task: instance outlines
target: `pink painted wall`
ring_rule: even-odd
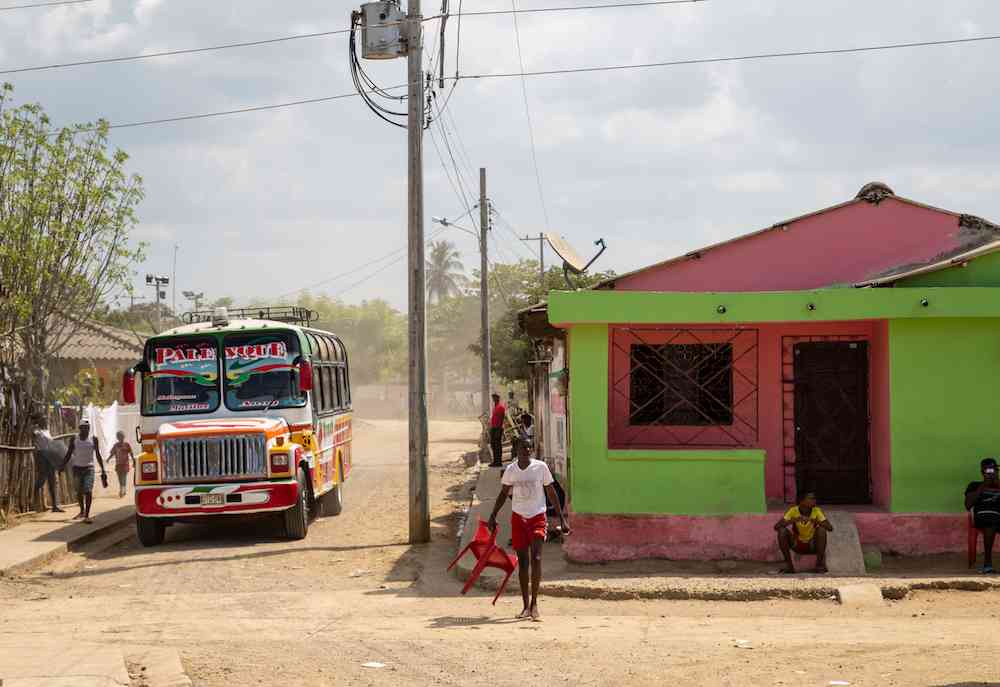
[[[890,422],[889,411],[888,330],[886,322],[858,322],[784,323],[748,324],[744,326],[758,329],[758,439],[750,448],[760,448],[766,451],[765,474],[765,496],[771,503],[783,503],[795,497],[786,487],[785,461],[789,442],[793,445],[791,415],[784,406],[792,401],[784,393],[783,378],[791,370],[782,370],[782,341],[784,337],[846,337],[869,342],[871,429],[871,471],[874,504],[888,508],[890,493],[889,450]],[[613,424],[612,412],[627,413],[628,404],[612,404],[609,408],[609,424]],[[719,328],[705,325],[671,325],[671,329],[677,328],[694,330]],[[608,355],[627,355],[612,348]],[[618,418],[619,423],[627,422],[627,418]],[[609,387],[615,381],[609,378]]]
[[[890,373],[888,321],[884,320],[872,323],[872,337],[870,347],[870,409],[872,424],[870,433],[871,445],[871,463],[873,494],[873,504],[888,510],[891,505],[891,441],[890,408]]]
[[[781,228],[705,251],[700,259],[687,259],[620,278],[615,285],[616,289],[646,291],[769,291],[806,289],[857,282],[902,265],[923,262],[959,246],[963,240],[956,215],[919,206],[888,197],[877,206],[861,201],[796,221]]]
[[[691,516],[641,516],[572,514],[573,535],[566,539],[562,549],[570,560],[584,562],[662,558],[677,560],[733,560],[780,561],[773,524],[781,517],[779,511],[765,514],[751,514],[723,517]],[[925,555],[965,551],[966,542],[966,515],[873,513],[854,513],[861,544],[875,546],[881,551],[909,555]]]

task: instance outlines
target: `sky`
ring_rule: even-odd
[[[599,237],[609,246],[594,269],[628,271],[849,199],[869,180],[886,181],[899,195],[1000,222],[1000,100],[992,93],[1000,78],[1000,40],[857,54],[814,56],[525,78],[470,78],[520,71],[513,18],[505,15],[464,17],[459,42],[455,16],[447,23],[445,74],[465,76],[437,95],[448,107],[425,137],[425,207],[427,236],[454,242],[470,272],[479,264],[475,238],[431,222],[432,217],[458,218],[469,209],[455,181],[456,166],[467,194],[478,195],[478,167],[487,167],[489,196],[499,214],[489,246],[492,261],[509,262],[537,255],[537,245],[517,238],[542,231],[560,234],[586,257]],[[129,154],[128,170],[143,176],[146,191],[134,237],[148,243],[148,261],[137,269],[136,290],[148,298],[144,273],[172,275],[176,245],[176,309],[186,311],[185,289],[244,302],[293,301],[302,288],[353,302],[379,297],[406,309],[406,133],[377,119],[354,97],[289,108],[112,131],[111,143]],[[1000,33],[1000,4],[984,0],[805,3],[788,0],[708,0],[698,3],[519,15],[523,67],[530,71],[953,39]],[[0,76],[15,85],[15,102],[40,102],[57,125],[106,119],[114,124],[256,106],[353,92],[345,34],[261,46]],[[345,1],[96,0],[76,5],[0,12],[0,69],[190,48],[347,28],[353,5]],[[364,63],[378,84],[406,83],[405,59]],[[465,12],[512,8],[500,0],[462,0]],[[575,0],[519,0],[521,9],[586,4]],[[437,41],[438,22],[424,23],[428,64]],[[440,12],[435,0],[422,8],[425,17]]]

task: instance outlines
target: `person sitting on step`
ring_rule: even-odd
[[[780,572],[791,574],[796,572],[791,555],[792,551],[801,554],[816,556],[815,573],[827,573],[826,560],[827,532],[832,532],[833,528],[822,511],[817,505],[815,494],[807,491],[802,497],[797,505],[789,508],[782,518],[773,527],[778,533],[778,544],[786,565]]]

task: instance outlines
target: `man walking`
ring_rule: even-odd
[[[520,619],[530,618],[534,621],[540,621],[537,600],[542,574],[542,548],[547,535],[546,504],[546,493],[559,518],[562,534],[569,534],[569,529],[557,495],[553,488],[554,480],[548,467],[543,461],[531,459],[525,446],[519,453],[518,460],[507,467],[501,479],[502,487],[488,522],[489,528],[495,532],[497,514],[512,492],[513,493],[511,522],[512,536],[512,546],[518,554],[519,578],[524,610],[516,617]],[[529,560],[530,564],[530,599],[529,594]]]
[[[502,467],[502,447],[504,423],[506,416],[506,408],[501,401],[500,394],[492,393],[493,408],[490,420],[489,430],[489,434],[492,457],[491,467]]]
[[[982,570],[983,574],[991,574],[995,572],[993,565],[992,552],[997,531],[1000,526],[1000,479],[998,479],[998,465],[995,458],[986,458],[981,461],[982,481],[973,481],[967,487],[965,493],[965,507],[973,512],[974,526],[983,532],[984,548],[984,561]]]
[[[71,439],[63,464],[69,464],[72,468],[74,480],[76,487],[80,511],[73,519],[83,519],[84,524],[92,524],[90,513],[92,505],[95,474],[94,463],[95,455],[101,469],[102,481],[106,483],[107,478],[103,460],[96,437],[90,437],[90,424],[84,420],[79,426],[79,434]]]
[[[64,512],[58,505],[56,482],[62,459],[62,455],[58,452],[59,446],[52,437],[47,428],[47,420],[43,417],[39,417],[34,434],[35,460],[35,472],[36,476],[33,493],[38,503],[37,512],[45,511],[43,487],[47,484],[51,500],[51,512],[56,513]]]

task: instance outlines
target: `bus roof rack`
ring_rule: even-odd
[[[318,314],[310,309],[297,306],[263,306],[236,308],[230,307],[226,308],[229,319],[259,319],[306,326],[318,319]],[[214,310],[186,312],[181,318],[186,324],[205,323],[213,323]]]

